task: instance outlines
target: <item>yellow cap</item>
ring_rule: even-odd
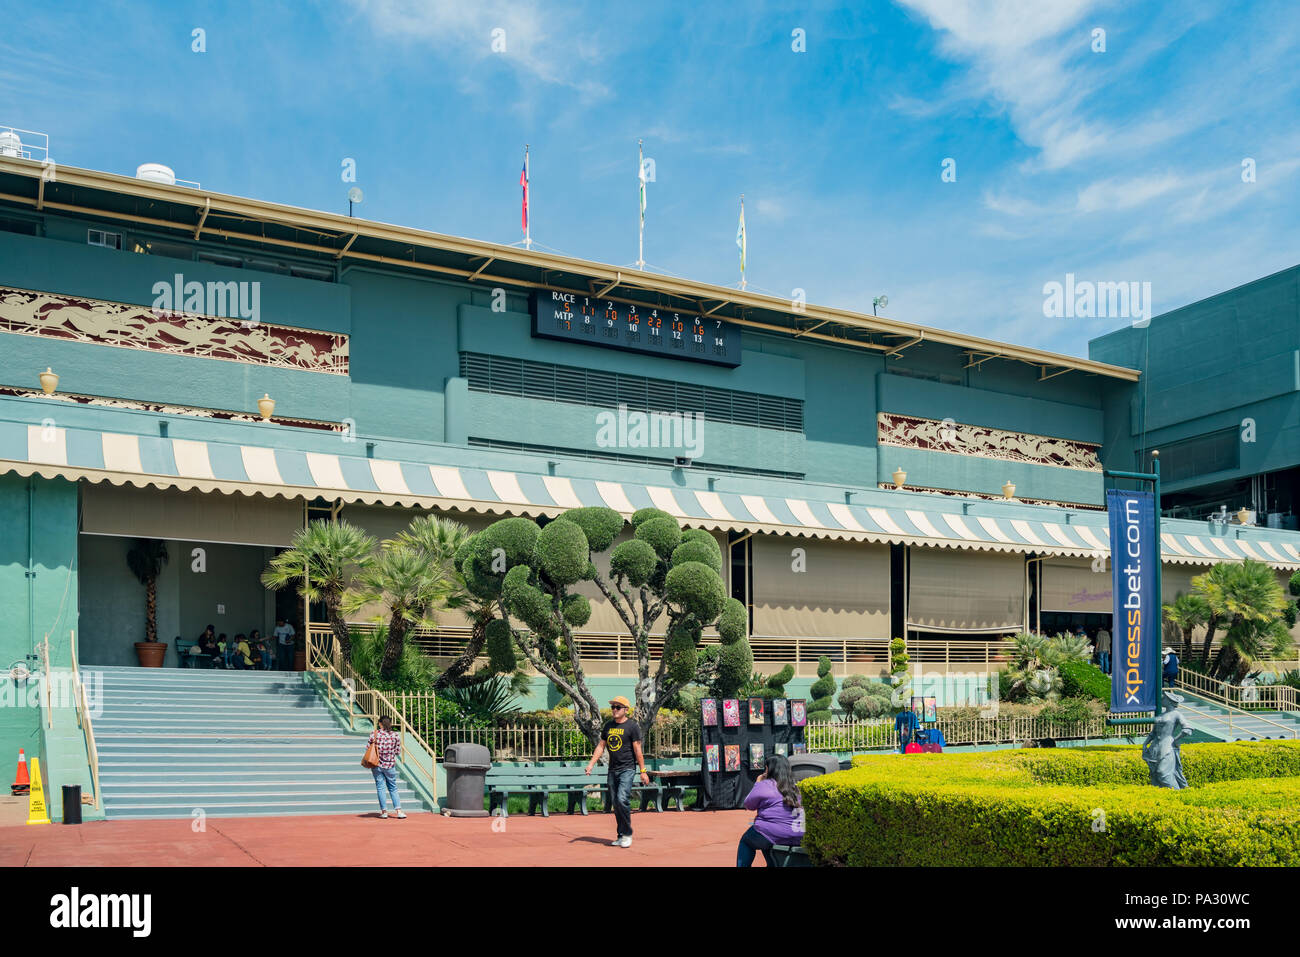
[[[618,704],[622,705],[630,710],[631,706],[631,702],[624,696],[618,696],[611,699],[609,703],[612,705]]]

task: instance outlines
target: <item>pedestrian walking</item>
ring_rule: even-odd
[[[642,749],[642,734],[638,723],[629,716],[631,704],[626,697],[620,696],[611,699],[612,718],[604,724],[592,758],[586,768],[586,774],[590,775],[595,765],[605,752],[609,753],[607,785],[617,824],[617,836],[610,846],[631,847],[633,831],[631,821],[631,794],[634,773],[639,769],[642,785],[649,785]]]
[[[1110,632],[1107,628],[1103,627],[1097,632],[1097,645],[1099,661],[1099,666],[1104,673],[1110,674],[1111,666],[1112,637]]]
[[[368,740],[368,746],[375,746],[379,764],[371,769],[375,781],[380,810],[380,817],[387,819],[389,815],[385,802],[385,794],[387,790],[396,818],[403,819],[407,818],[400,806],[396,763],[401,751],[401,736],[391,730],[391,718],[386,715],[379,717],[379,727],[372,732]]]

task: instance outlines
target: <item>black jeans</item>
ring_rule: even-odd
[[[632,836],[633,832],[631,821],[631,793],[635,769],[630,767],[622,770],[609,770],[607,780],[611,804],[616,818],[618,837]]]
[[[761,851],[768,866],[773,866],[770,850],[774,843],[762,835],[755,827],[751,826],[741,837],[737,851],[737,867],[751,867],[757,852]]]

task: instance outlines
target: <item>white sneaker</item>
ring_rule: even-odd
[[[389,817],[387,810],[382,810],[380,816],[381,818],[386,819]]]
[[[397,809],[396,818],[400,819],[404,819],[408,816],[401,809]]]
[[[622,837],[618,837],[609,843],[609,846],[622,846]]]
[[[631,846],[632,842],[632,836],[624,836],[617,842],[620,847],[626,848]]]

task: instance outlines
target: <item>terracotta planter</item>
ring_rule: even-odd
[[[152,642],[136,642],[134,646],[137,654],[140,667],[163,668],[167,647],[166,643],[158,641]]]
[[[306,670],[306,654],[305,650],[296,650],[294,660],[294,670],[301,672]]]

